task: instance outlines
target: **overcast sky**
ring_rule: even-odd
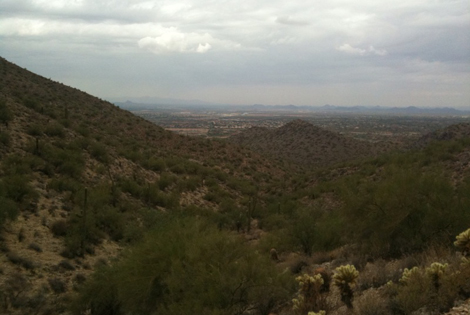
[[[159,0],[0,0],[0,56],[34,72],[109,100],[121,98],[153,97],[202,100],[215,103],[236,104],[355,105],[451,107],[470,108],[470,0],[397,0],[391,1],[369,0]]]

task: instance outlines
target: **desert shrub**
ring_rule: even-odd
[[[434,242],[450,242],[450,235],[455,235],[469,219],[469,211],[460,207],[454,194],[454,190],[448,179],[440,171],[429,171],[424,174],[414,168],[392,167],[385,170],[382,180],[376,182],[372,181],[354,181],[342,187],[341,194],[345,202],[342,215],[348,224],[344,224],[345,235],[352,240],[364,245],[364,250],[374,255],[398,256],[415,251],[421,251]]]
[[[291,231],[294,244],[298,245],[301,249],[306,255],[311,256],[315,240],[317,223],[319,217],[318,212],[313,211],[310,209],[300,209],[296,214],[295,218],[293,222]]]
[[[35,156],[28,155],[24,156],[17,154],[13,154],[3,159],[2,167],[4,174],[9,175],[27,175],[31,174],[33,170],[37,169],[42,163],[41,159]]]
[[[323,251],[333,249],[340,245],[341,226],[338,222],[337,216],[322,210],[321,206],[314,206],[316,207],[302,208],[295,210],[291,217],[289,227],[289,234],[293,249],[301,249],[306,255],[311,256],[314,251]]]
[[[177,194],[171,193],[164,193],[159,191],[155,189],[155,186],[151,186],[151,189],[148,196],[148,203],[153,206],[157,206],[162,207],[169,209],[173,209],[178,207],[179,203],[179,198]]]
[[[387,284],[391,300],[392,311],[408,314],[419,309],[424,308],[429,312],[447,312],[453,305],[455,300],[459,297],[459,293],[462,274],[461,271],[455,269],[446,264],[442,264],[436,262],[425,268],[416,267],[404,270],[402,276],[397,284],[391,283]]]
[[[61,148],[54,146],[50,145],[46,145],[41,152],[41,156],[55,167],[56,170],[62,174],[67,175],[73,178],[80,178],[84,167],[84,160],[81,152],[75,150],[71,150],[66,148]]]
[[[18,205],[12,200],[1,196],[1,188],[0,191],[0,205],[1,203],[0,212],[0,227],[2,227],[7,221],[16,219],[19,213]]]
[[[118,279],[115,275],[114,270],[110,268],[101,267],[98,271],[94,273],[91,279],[85,283],[83,287],[80,288],[80,294],[79,298],[75,299],[71,305],[71,308],[74,314],[82,314],[84,310],[90,309],[92,314],[101,315],[119,315],[124,314],[122,302],[118,296],[118,292],[117,283]]]
[[[46,127],[44,129],[44,133],[49,136],[52,137],[64,138],[65,136],[65,131],[63,125],[62,125],[57,122],[53,122],[46,125]]]
[[[66,292],[67,291],[67,287],[65,282],[62,280],[58,278],[49,278],[48,281],[48,283],[50,287],[55,294],[61,294]]]
[[[43,252],[42,251],[42,248],[36,243],[31,243],[28,245],[28,249],[34,250],[35,251],[39,253]]]
[[[37,197],[37,193],[34,190],[29,184],[27,176],[17,175],[13,175],[11,176],[7,176],[3,178],[0,182],[0,186],[4,186],[0,190],[3,190],[5,197],[19,203],[24,201],[27,199],[33,199]]]
[[[393,314],[389,307],[389,300],[384,296],[375,290],[371,289],[373,290],[368,290],[364,292],[364,293],[357,297],[354,303],[355,314],[362,315],[389,315]]]
[[[167,173],[165,173],[161,175],[157,183],[158,186],[161,191],[165,190],[172,185],[177,181],[177,176]]]
[[[21,256],[14,252],[10,252],[6,255],[8,259],[8,260],[14,264],[18,265],[26,269],[31,270],[36,268],[36,264],[31,260],[22,256]]]
[[[231,188],[232,189],[242,192],[242,194],[247,195],[253,195],[256,193],[256,189],[257,189],[250,181],[233,177],[227,181],[227,186]]]
[[[0,288],[0,298],[1,296],[0,305],[4,308],[2,309],[6,311],[10,305],[16,307],[21,306],[23,300],[24,301],[26,295],[31,288],[32,285],[25,276],[18,272],[12,274],[5,278]]]
[[[2,146],[9,147],[11,143],[11,138],[10,133],[4,130],[0,130],[0,143]]]
[[[90,155],[97,160],[103,163],[109,163],[110,158],[108,153],[106,147],[100,143],[96,142],[94,142],[90,144],[89,149]]]
[[[119,181],[119,185],[123,192],[128,193],[133,196],[137,198],[144,196],[145,192],[143,187],[138,183],[134,180],[128,179],[130,178],[126,178],[124,179],[120,179]]]
[[[166,167],[165,160],[161,158],[150,157],[150,158],[142,163],[142,166],[148,169],[156,172],[160,172],[164,170]]]
[[[7,107],[6,102],[4,99],[0,100],[0,123],[4,124],[4,125],[8,126],[8,123],[13,119],[13,115],[9,108]]]
[[[141,243],[125,254],[121,261],[96,273],[81,292],[75,311],[91,308],[95,310],[94,314],[109,314],[106,306],[116,310],[115,314],[132,313],[183,314],[195,313],[200,314],[240,314],[249,308],[253,310],[270,309],[286,301],[291,286],[283,281],[289,281],[277,275],[270,261],[256,253],[239,240],[201,221],[187,218],[164,220]]]
[[[64,176],[57,178],[52,178],[48,185],[48,188],[55,190],[59,192],[66,192],[64,191],[76,192],[81,189],[82,189],[81,183],[79,182],[75,179],[70,177]]]
[[[86,138],[89,137],[90,133],[90,131],[86,125],[85,124],[81,124],[75,127],[75,131],[79,133],[82,136]]]
[[[202,178],[198,176],[192,176],[188,178],[180,181],[179,181],[177,186],[179,191],[193,191],[197,189],[202,183]]]
[[[39,102],[35,99],[29,98],[27,98],[23,100],[23,105],[34,110],[38,111],[40,108]]]
[[[110,236],[112,240],[117,241],[121,240],[124,236],[125,229],[127,222],[125,222],[124,215],[115,208],[111,206],[105,206],[101,207],[99,211],[96,211],[96,223],[99,228]]]
[[[76,270],[76,269],[72,264],[70,261],[66,260],[62,260],[58,265],[60,267],[65,270],[72,271]]]
[[[66,220],[62,219],[60,220],[58,220],[53,223],[52,224],[50,228],[54,236],[59,237],[64,236],[67,234],[68,228],[69,227]]]
[[[65,239],[65,248],[64,257],[71,258],[78,256],[82,256],[86,253],[94,254],[94,246],[100,243],[106,233],[100,229],[97,223],[96,213],[91,210],[86,210],[86,216],[84,211],[77,208],[67,222],[69,226]]]
[[[36,137],[41,136],[43,133],[43,127],[40,125],[35,123],[30,125],[29,125],[26,131],[29,135]]]

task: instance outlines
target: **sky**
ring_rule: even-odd
[[[352,105],[441,107],[470,108],[470,0],[327,0],[91,0],[0,0],[0,56],[28,70],[108,100],[138,100],[144,98],[167,98],[187,100],[200,100],[217,104],[315,105],[319,106],[326,104],[348,106]]]

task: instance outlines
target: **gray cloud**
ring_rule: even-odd
[[[387,5],[371,0],[348,1],[344,0],[316,1],[312,3],[279,0],[250,2],[199,0],[172,1],[166,0],[1,0],[0,5],[0,55],[32,70],[102,97],[123,96],[155,96],[190,99],[201,98],[214,102],[237,103],[282,103],[315,104],[331,103],[353,105],[358,103],[384,105],[469,106],[470,62],[470,16],[467,0],[398,0]]]

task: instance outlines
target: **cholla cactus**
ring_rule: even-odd
[[[470,268],[470,258],[464,257],[462,257],[461,264],[462,267],[466,267],[469,266]]]
[[[464,256],[468,256],[466,255],[470,254],[470,229],[467,229],[467,230],[461,233],[456,237],[456,241],[454,243],[455,246],[461,250]]]
[[[399,280],[399,283],[406,285],[409,284],[412,278],[416,276],[415,275],[419,274],[419,270],[418,267],[414,267],[411,269],[405,268],[403,272],[402,276]]]
[[[448,264],[443,264],[435,262],[436,263],[432,263],[430,267],[426,268],[426,273],[431,279],[436,290],[438,290],[440,286],[440,283],[444,274],[445,274],[447,267],[448,269]]]
[[[296,279],[299,284],[299,293],[304,294],[302,295],[307,296],[317,291],[319,291],[320,287],[323,285],[324,281],[321,275],[319,274],[311,276],[307,274],[303,274],[303,275],[296,278]]]
[[[356,284],[356,281],[359,275],[359,273],[353,265],[347,265],[336,268],[335,273],[333,277],[334,284],[340,289],[341,293],[341,300],[345,303],[348,308],[352,308],[353,291],[352,291]]]
[[[304,274],[296,278],[299,285],[299,289],[297,294],[297,298],[292,300],[293,304],[293,309],[302,313],[309,310],[317,309],[318,299],[320,295],[320,290],[324,282],[322,276],[319,274],[311,276],[307,274]]]

